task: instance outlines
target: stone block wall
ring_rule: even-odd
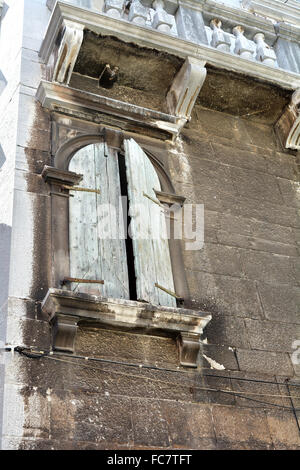
[[[297,275],[299,227],[297,192],[297,160],[295,154],[282,152],[271,127],[197,106],[192,120],[177,143],[169,147],[168,165],[178,193],[186,196],[188,201],[205,204],[205,245],[200,252],[184,252],[188,280],[194,307],[212,312],[213,318],[204,335],[202,370],[189,370],[178,368],[178,355],[175,338],[144,336],[138,334],[81,327],[77,339],[76,354],[117,362],[116,364],[86,361],[69,357],[34,359],[15,357],[6,363],[6,387],[17,402],[15,420],[7,417],[3,448],[46,449],[300,449],[300,436],[288,393],[292,394],[294,406],[299,408],[299,389],[291,386],[289,392],[285,380],[296,381],[299,371],[291,359],[293,341],[299,338],[299,279]],[[48,325],[39,314],[39,297],[36,292],[26,303],[13,300],[12,310],[16,315],[21,312],[28,329],[21,327],[26,344],[46,348],[50,337]],[[159,370],[140,368],[118,363],[155,365]],[[40,258],[36,258],[35,269],[40,269]],[[33,191],[38,195],[41,190],[38,185]],[[46,233],[39,236],[46,241]]]

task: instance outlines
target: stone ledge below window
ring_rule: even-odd
[[[205,313],[187,309],[156,306],[142,302],[119,299],[104,298],[99,296],[73,292],[65,290],[50,288],[42,304],[42,309],[49,317],[49,321],[54,325],[54,339],[53,346],[55,350],[64,351],[74,353],[76,336],[79,322],[95,326],[131,330],[143,334],[171,334],[176,336],[179,350],[180,364],[187,367],[197,367],[200,349],[200,338],[204,328],[208,324],[212,317]]]

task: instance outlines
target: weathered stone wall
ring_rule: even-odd
[[[220,369],[212,369],[204,357],[202,370],[179,369],[175,338],[144,336],[139,334],[80,327],[75,351],[80,355],[130,363],[156,365],[160,370],[64,358],[31,359],[7,353],[5,363],[5,386],[2,449],[137,449],[141,448],[232,449],[300,449],[300,439],[296,421],[291,409],[285,379],[299,377],[299,370],[291,361],[292,341],[300,339],[298,254],[299,232],[299,191],[296,156],[282,151],[271,126],[258,119],[249,120],[196,106],[192,120],[175,145],[169,145],[168,165],[177,193],[187,197],[187,202],[205,203],[205,246],[200,252],[185,252],[186,270],[194,306],[213,313],[213,318],[205,332],[204,354]],[[50,328],[40,309],[41,302],[50,284],[50,196],[40,174],[44,165],[50,163],[50,116],[33,98],[43,71],[37,53],[49,15],[44,0],[24,2],[25,12],[20,65],[16,131],[13,215],[0,221],[9,227],[13,225],[6,343],[48,349],[50,344]],[[251,397],[266,403],[245,399],[243,392],[257,393]],[[244,381],[236,378],[269,381],[275,384]],[[10,146],[2,146],[8,161]],[[231,392],[207,391],[207,388]],[[293,402],[299,409],[299,400]]]
[[[204,109],[197,105],[192,122],[183,132],[181,141],[171,153],[169,161],[170,171],[178,192],[188,196],[188,201],[205,204],[205,247],[199,252],[185,252],[186,269],[192,296],[197,306],[212,311],[215,317],[206,329],[208,344],[222,344],[236,349],[234,356],[237,360],[240,369],[249,372],[275,373],[291,377],[295,372],[291,364],[292,343],[298,338],[300,330],[299,303],[300,298],[299,281],[299,176],[296,156],[282,151],[271,126]],[[216,360],[222,363],[222,358],[217,355]]]
[[[191,122],[176,145],[169,148],[169,167],[177,192],[187,197],[189,202],[205,203],[205,246],[200,252],[185,252],[186,270],[195,307],[212,312],[213,318],[205,333],[208,343],[203,345],[204,355],[225,368],[214,371],[204,358],[202,371],[180,369],[176,372],[144,369],[123,365],[62,358],[57,362],[54,358],[34,359],[16,357],[7,364],[6,382],[19,390],[15,422],[11,416],[6,421],[11,423],[3,443],[4,448],[45,449],[125,449],[151,448],[222,449],[300,449],[299,433],[293,412],[280,407],[292,407],[284,380],[293,377],[298,372],[291,362],[292,342],[299,338],[298,285],[297,272],[299,224],[297,194],[297,167],[295,155],[281,152],[272,129],[257,122],[245,120],[197,106]],[[81,327],[77,339],[76,354],[129,363],[155,365],[163,369],[176,369],[178,362],[176,339]],[[26,309],[32,328],[25,340],[29,345],[47,346],[48,336],[38,313],[32,309]],[[20,430],[24,435],[17,436],[15,424],[23,411]],[[269,381],[275,384],[243,381],[236,378]],[[242,396],[246,392],[259,394],[246,396],[266,403],[248,400]],[[211,392],[207,388],[237,393]]]
[[[18,103],[20,64],[20,54],[22,30],[22,17],[23,13],[22,6],[19,11],[15,2],[7,1],[3,6],[1,22],[0,37],[0,66],[1,80],[0,107],[0,349],[4,345],[6,334],[7,302],[9,277],[11,232],[12,222],[13,188],[15,159],[16,155],[16,141],[18,114]],[[4,372],[3,357],[0,352],[0,436],[2,427],[2,400],[4,384]]]

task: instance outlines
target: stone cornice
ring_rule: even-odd
[[[277,34],[277,37],[279,37],[289,41],[299,42],[300,40],[300,23],[299,26],[283,22],[278,22],[275,26],[275,30]]]
[[[64,20],[68,20],[81,25],[97,34],[115,36],[126,42],[131,42],[146,47],[167,52],[180,57],[185,58],[188,56],[204,60],[208,63],[216,67],[233,71],[260,79],[280,86],[287,89],[297,89],[300,85],[300,75],[278,68],[268,66],[261,63],[245,59],[229,53],[221,51],[207,45],[197,44],[154,30],[136,25],[125,20],[119,20],[97,12],[81,8],[59,1],[58,0],[54,8],[40,52],[41,58],[47,63],[55,44],[60,28]]]
[[[300,3],[294,0],[288,0],[284,2],[280,0],[243,0],[242,5],[250,11],[254,13],[269,17],[274,19],[278,21],[284,21],[300,25]]]
[[[45,165],[41,175],[45,182],[57,184],[55,185],[68,185],[73,186],[76,184],[80,183],[83,177],[83,175],[76,174],[76,173],[52,167]]]
[[[159,130],[164,132],[169,136],[177,135],[183,124],[181,119],[173,115],[163,113],[153,110],[144,108],[107,97],[101,96],[88,92],[71,88],[60,84],[43,81],[41,81],[36,96],[37,100],[45,107],[53,111],[57,111],[66,112],[68,109],[71,113],[82,114],[90,114],[92,119],[97,117],[97,113],[101,113],[128,121],[141,126]]]

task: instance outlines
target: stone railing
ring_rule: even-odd
[[[123,19],[138,25],[152,28],[161,32],[177,35],[177,31],[175,17],[166,11],[164,0],[155,0],[152,2],[143,2],[139,0],[105,0],[103,11],[105,13],[112,18]]]
[[[232,53],[249,60],[255,60],[269,66],[277,66],[277,58],[274,49],[265,42],[265,35],[261,32],[256,33],[252,40],[246,37],[244,28],[240,25],[237,25],[232,28],[232,33],[223,31],[221,21],[217,19],[213,19],[210,23],[210,27],[205,26],[206,36],[207,34],[208,44],[215,48],[224,52]]]
[[[217,18],[211,18],[211,14],[192,8],[186,8],[184,2],[179,5],[177,1],[169,2],[162,0],[102,0],[98,1],[92,0],[74,0],[67,2],[79,6],[100,11],[111,18],[125,20],[137,25],[173,35],[193,42],[207,44],[221,51],[231,53],[250,60],[257,61],[270,66],[277,66],[277,56],[270,44],[275,37],[275,31],[273,34],[274,38],[270,38],[269,33],[267,44],[263,29],[253,31],[253,28],[245,33],[245,29],[242,25],[232,23],[231,28],[227,24],[226,31],[222,29],[222,21]]]
[[[103,14],[114,19],[127,21],[135,25],[165,33],[196,44],[210,46],[220,51],[273,67],[278,67],[299,74],[300,70],[300,54],[298,45],[300,36],[300,2],[293,0],[289,0],[288,4],[283,4],[281,0],[224,0],[220,1],[208,0],[66,0],[66,3]],[[57,0],[47,0],[48,6],[52,11]]]

